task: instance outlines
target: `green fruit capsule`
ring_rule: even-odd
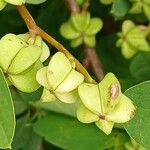
[[[132,2],[130,3],[134,3],[133,4],[130,10],[129,9],[129,13],[133,14],[137,14],[144,13],[148,20],[150,20],[150,1],[148,0],[141,0],[143,1],[139,0],[135,0],[137,1],[131,0],[130,1]]]
[[[128,20],[127,20],[123,22],[122,27],[122,33],[119,34],[120,38],[117,42],[116,45],[119,47],[121,47],[122,53],[125,58],[129,59],[134,56],[137,52],[141,51],[146,52],[150,51],[150,47],[148,42],[147,40],[147,36],[149,31],[148,27],[144,26],[136,26],[132,21]]]
[[[81,105],[77,111],[77,117],[81,122],[86,123],[90,123],[95,122],[98,127],[104,132],[107,134],[110,134],[112,130],[114,123],[123,123],[128,121],[133,118],[133,117],[135,113],[135,108],[132,102],[129,98],[122,94],[120,89],[120,85],[117,79],[112,73],[108,73],[102,81],[98,84],[92,84],[84,83],[79,86],[78,91],[78,92],[83,104]]]
[[[0,10],[1,10],[5,7],[7,3],[6,4],[5,0],[0,0]]]
[[[70,19],[71,19],[71,21],[74,27],[77,31],[82,32],[86,30],[89,25],[90,21],[90,13],[83,13],[79,14],[73,14]]]
[[[42,51],[42,50],[39,46],[33,45],[29,46],[28,46],[21,49],[17,55],[16,55],[11,63],[11,64],[8,69],[8,73],[13,74],[18,74],[23,72],[33,65],[34,65],[35,62],[40,58]]]
[[[13,34],[6,34],[0,41],[0,66],[5,73],[7,77],[8,82],[12,85],[13,85],[20,90],[24,92],[32,92],[38,89],[40,86],[36,80],[36,74],[39,69],[43,67],[42,62],[46,59],[48,58],[49,54],[50,54],[49,49],[39,36],[35,37],[30,37],[30,35],[28,34],[15,35]]]
[[[57,53],[52,57],[50,62],[48,66],[47,73],[47,77],[48,83],[52,90],[58,89],[57,88],[62,82],[63,81],[64,81],[67,75],[71,72],[72,68],[70,61],[66,58],[64,54],[60,52]]]
[[[25,46],[27,46],[27,45],[23,40],[19,39],[16,35],[12,34],[8,34],[3,37],[2,38],[0,41],[0,65],[4,72],[7,72],[8,68],[10,65],[12,61],[17,54],[20,50],[21,49]]]
[[[75,70],[74,69],[71,64],[70,62],[64,54],[60,52],[57,52],[51,59],[48,66],[41,69],[37,72],[36,78],[39,84],[41,84],[45,89],[49,90],[47,91],[44,90],[42,98],[44,98],[44,101],[46,101],[50,96],[51,98],[50,94],[53,94],[55,97],[63,102],[68,103],[74,103],[77,98],[77,87],[83,82],[84,78],[84,76],[80,73]],[[49,91],[49,93],[48,95],[48,91]],[[52,100],[47,100],[50,101]]]
[[[6,2],[14,5],[21,5],[25,4],[25,1],[27,0],[5,0]]]
[[[99,18],[91,18],[89,12],[85,13],[78,13],[74,14],[70,17],[69,21],[68,21],[61,25],[60,32],[62,36],[69,40],[71,40],[71,47],[77,47],[84,43],[85,44],[90,47],[94,47],[96,44],[96,39],[95,35],[100,31],[103,25],[102,20]]]
[[[46,43],[44,42],[40,36],[32,37],[27,33],[26,34],[22,34],[16,35],[25,42],[29,44],[27,45],[34,45],[39,46],[42,50],[41,56],[40,57],[40,61],[43,62],[50,56],[50,50]]]
[[[43,67],[42,63],[39,61],[35,63],[27,72],[15,75],[9,74],[8,76],[10,77],[8,77],[12,84],[18,89],[23,92],[30,93],[36,91],[40,86],[36,80],[36,74],[39,69]]]

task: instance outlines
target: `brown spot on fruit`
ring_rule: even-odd
[[[135,109],[131,111],[130,118],[131,119],[135,116],[136,110]]]
[[[100,119],[105,120],[105,116],[103,115],[99,115],[99,117]]]
[[[114,100],[115,99],[116,99],[119,94],[120,87],[118,83],[113,83],[110,87],[109,91],[110,93],[110,98]]]
[[[54,73],[52,71],[48,71],[48,74],[52,75]]]

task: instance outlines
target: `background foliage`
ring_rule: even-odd
[[[107,136],[96,128],[93,124],[86,125],[79,122],[74,117],[75,112],[74,108],[79,104],[71,104],[68,106],[59,102],[55,102],[50,105],[49,104],[43,105],[35,102],[41,98],[42,88],[31,94],[26,94],[19,91],[13,87],[10,88],[15,106],[17,124],[15,136],[12,146],[12,150],[42,150],[41,146],[48,150],[55,150],[63,149],[76,150],[91,149],[95,150],[114,149],[118,150],[125,149],[123,145],[130,141],[129,135],[144,147],[150,148],[150,120],[149,116],[150,110],[150,82],[145,80],[150,80],[150,53],[139,53],[129,60],[124,58],[121,53],[121,49],[116,47],[117,33],[121,31],[122,22],[127,19],[131,19],[136,23],[148,25],[145,15],[126,15],[131,5],[127,0],[115,0],[112,6],[110,5],[107,6],[102,4],[97,0],[92,0],[90,8],[91,16],[94,16],[102,18],[104,25],[101,31],[97,34],[96,39],[97,40],[96,47],[97,53],[102,62],[105,72],[113,72],[118,78],[122,86],[122,91],[128,90],[124,93],[132,98],[138,108],[136,117],[128,124],[124,126],[127,131],[123,130],[123,126],[117,125],[119,128],[114,129],[111,135]],[[61,43],[74,54],[74,56],[82,62],[84,57],[83,48],[82,46],[76,49],[71,49],[69,42],[62,37],[59,32],[60,25],[68,19],[69,15],[68,9],[66,7],[63,0],[49,0],[40,5],[27,5],[27,7],[35,19],[38,25],[46,31]],[[7,33],[13,33],[17,34],[26,32],[28,31],[23,21],[14,6],[7,6],[4,10],[0,12],[0,38]],[[1,79],[4,75],[0,74],[0,89],[2,89]],[[58,51],[52,47],[51,52],[53,53]],[[9,109],[8,107],[4,106],[3,109]],[[137,84],[143,82],[142,84],[135,86]],[[0,142],[2,142],[1,137],[0,138]],[[0,97],[2,91],[0,91]],[[134,87],[127,89],[132,86]],[[11,110],[11,105],[9,105]]]

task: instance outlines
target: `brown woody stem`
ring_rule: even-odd
[[[85,56],[84,65],[87,69],[90,65],[91,66],[93,70],[99,81],[101,81],[104,77],[104,73],[101,61],[100,60],[97,55],[95,48],[91,48],[87,46],[85,46],[84,53],[85,51]],[[80,12],[80,9],[78,5],[75,0],[63,0],[66,2],[68,9],[72,12],[70,13],[74,13],[75,11],[73,10],[77,10],[76,12]],[[87,12],[89,8],[90,4],[90,0],[85,0],[85,1],[82,8],[82,12]]]
[[[87,11],[88,11],[90,4],[90,0],[86,0],[84,3],[83,8],[82,6],[82,11],[86,12]]]
[[[101,81],[104,77],[104,73],[102,64],[100,60],[97,55],[96,50],[95,48],[88,47],[86,46],[84,50],[85,56],[85,62],[84,62],[86,67],[87,67],[91,66],[93,70],[99,81]]]
[[[70,62],[75,63],[76,69],[76,70],[80,72],[84,75],[85,79],[86,82],[91,83],[96,83],[94,79],[92,79],[92,78],[87,71],[82,65],[68,50],[61,44],[52,37],[47,33],[44,31],[39,27],[38,27],[30,14],[24,5],[20,6],[17,6],[18,11],[22,17],[26,24],[28,28],[31,35],[39,35],[53,46],[57,49],[59,50],[57,51],[63,52],[70,61]]]
[[[81,12],[80,11],[80,7],[77,5],[76,0],[64,0],[67,6],[71,13]]]

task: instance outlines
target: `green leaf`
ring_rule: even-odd
[[[120,19],[126,15],[130,7],[129,2],[126,0],[114,0],[112,7],[112,8],[111,12],[113,16],[117,19]]]
[[[17,89],[13,88],[11,88],[11,92],[14,103],[16,116],[17,115],[19,115],[25,112],[28,107],[27,103],[25,102],[17,91]]]
[[[69,104],[67,103],[61,102],[63,101],[57,101],[59,100],[55,101],[47,102],[42,102],[41,100],[36,102],[31,104],[34,104],[32,105],[38,108],[40,108],[50,111],[58,113],[68,115],[66,116],[76,117],[76,113],[77,109],[81,104],[81,102],[82,101],[78,100],[74,103]]]
[[[120,85],[121,83],[121,88],[122,92],[124,92],[129,88],[135,85],[136,84],[138,83],[134,80],[136,79],[128,78],[121,78],[120,80],[119,78]]]
[[[11,148],[11,144],[14,136],[15,126],[15,116],[14,107],[12,101],[11,95],[7,84],[3,74],[1,70],[0,71],[0,148],[2,149]]]
[[[16,131],[12,146],[13,150],[40,150],[41,144],[41,138],[35,134],[29,121],[29,115],[27,115],[22,117],[17,120]]]
[[[96,47],[97,53],[101,60],[104,68],[105,72],[112,72],[119,78],[131,78],[131,76],[129,72],[129,60],[125,59],[121,54],[120,49],[118,49],[115,45],[117,37],[118,36],[114,36],[114,34],[111,34],[111,35],[103,37],[98,40],[97,41]],[[108,54],[109,52],[109,56]]]
[[[127,137],[122,130],[119,130],[119,132],[115,130],[112,134],[107,136],[108,135],[103,134],[99,129],[92,124],[90,125],[83,124],[72,118],[65,116],[51,113],[43,118],[42,118],[34,124],[34,128],[35,132],[46,139],[47,141],[64,149],[79,150],[84,150],[82,149],[91,150],[102,150],[106,148],[111,147],[116,144],[116,139],[121,139],[120,144],[127,140]]]
[[[149,146],[150,140],[150,127],[149,129],[150,123],[150,99],[149,101],[150,95],[150,81],[147,81],[132,87],[128,89],[125,93],[128,97],[132,99],[136,106],[137,106],[136,113],[135,117],[128,123],[125,126],[125,128],[130,136],[140,144],[145,147],[150,148],[150,144]]]
[[[150,79],[150,52],[146,53],[140,53],[134,57],[134,58],[131,62],[130,67],[130,71],[133,77],[139,81],[143,81],[148,80]]]
[[[40,88],[34,92],[30,93],[25,93],[18,90],[17,91],[18,93],[25,102],[35,101],[40,100],[42,94],[43,88]]]

